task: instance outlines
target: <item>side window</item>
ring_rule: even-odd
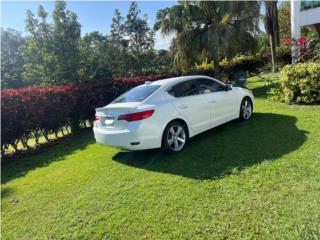
[[[199,91],[195,81],[194,80],[190,80],[178,84],[173,87],[167,92],[171,95],[175,97],[179,97],[190,96],[199,94]]]
[[[225,86],[215,81],[206,79],[199,79],[198,82],[199,86],[199,90],[201,94],[211,93],[212,92],[224,91],[225,90]]]

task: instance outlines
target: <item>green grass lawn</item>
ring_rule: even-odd
[[[254,89],[256,96],[255,114],[249,122],[234,121],[193,138],[184,152],[174,155],[165,155],[158,150],[135,152],[127,152],[96,144],[91,131],[85,131],[82,135],[70,137],[42,152],[7,163],[2,165],[2,214],[2,239],[9,239],[259,239],[320,239],[320,106],[298,106],[272,102],[265,98],[265,78],[255,77],[249,80],[248,87]]]

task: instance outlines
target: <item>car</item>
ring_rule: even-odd
[[[143,150],[148,149],[161,148],[170,153],[175,153],[181,151],[186,145],[189,139],[198,134],[235,119],[249,120],[253,112],[254,97],[251,91],[245,88],[233,86],[207,76],[196,75],[171,78],[150,82],[144,84],[133,88],[120,96],[108,105],[104,107],[96,109],[96,118],[93,129],[95,138],[97,142],[115,147],[120,149],[133,150]]]

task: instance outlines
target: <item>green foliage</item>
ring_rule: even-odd
[[[264,67],[266,63],[267,62],[265,57],[257,55],[256,56],[248,55],[241,54],[236,56],[229,61],[224,61],[220,62],[220,67],[222,68],[224,75],[227,75],[228,80],[234,80],[235,78],[236,73],[240,71],[245,71],[249,74],[258,73],[262,67]]]
[[[12,29],[5,30],[1,28],[1,89],[12,88],[17,88],[23,86],[22,75],[24,62],[20,52],[19,47],[25,43],[25,39],[21,35],[20,33]]]
[[[138,15],[142,12],[138,9],[137,2],[131,2],[130,8],[129,8],[123,28],[125,29],[125,37],[128,38],[128,49],[130,53],[134,58],[138,67],[143,67],[143,62],[141,58],[143,54],[149,50],[153,49],[154,43],[154,32],[148,27],[147,18],[146,14],[143,19]]]
[[[207,58],[217,63],[225,57],[229,58],[240,52],[244,52],[254,46],[255,40],[254,36],[258,29],[259,12],[260,6],[258,2],[235,1],[201,1],[197,2],[191,1],[180,1],[178,5],[158,11],[157,16],[157,20],[154,27],[157,30],[161,30],[161,33],[165,35],[175,34],[175,39],[173,40],[171,49],[175,57],[175,63],[179,66],[181,70],[186,70],[196,62],[200,62]],[[219,64],[214,64],[216,74],[218,71]]]
[[[249,74],[256,73],[260,71],[260,69],[266,65],[266,58],[262,56],[258,55],[254,56],[241,54],[236,56],[229,60],[225,58],[219,62],[219,67],[223,76],[217,76],[226,80],[234,80],[235,74],[239,71],[245,71]],[[203,73],[207,75],[213,76],[214,62],[212,61],[208,62],[207,58],[199,64],[195,64],[194,70],[191,71],[191,73]]]
[[[257,47],[255,53],[259,55],[262,55],[270,53],[270,40],[268,34],[264,32],[261,32],[257,37]]]
[[[208,62],[208,61],[207,57],[204,61],[199,64],[196,63],[195,65],[195,69],[198,70],[211,70],[209,69],[213,70],[214,66],[214,65],[213,61]]]
[[[78,72],[79,75],[79,79],[81,82],[86,81],[98,80],[107,77],[111,77],[112,73],[110,62],[110,55],[106,54],[109,50],[111,46],[110,45],[110,41],[104,36],[98,32],[92,32],[85,35],[81,40],[79,45],[80,55],[81,55],[80,60],[80,68]]]
[[[43,83],[48,84],[56,84],[68,82],[74,82],[79,81],[79,65],[80,53],[79,49],[80,35],[80,24],[78,23],[76,14],[66,9],[66,3],[63,1],[56,1],[53,13],[52,24],[47,23],[47,14],[41,4],[38,9],[37,17],[29,10],[27,11],[26,30],[31,34],[26,44],[22,49],[23,57],[25,62],[23,75],[24,79],[32,84],[39,84]]]
[[[147,16],[140,17],[140,11],[136,2],[132,2],[128,11],[126,18],[122,17],[119,10],[115,10],[114,16],[112,20],[110,42],[111,47],[108,50],[109,59],[111,68],[115,76],[141,75],[154,70],[154,66],[150,66],[150,62],[156,59],[156,55],[153,49],[154,43],[154,32],[149,27],[147,21]]]
[[[278,13],[279,29],[280,40],[282,41],[284,38],[291,37],[291,20],[290,22],[291,17],[291,13],[290,2],[288,1],[283,1],[279,7]]]
[[[311,62],[307,63],[300,63],[296,65],[292,65],[284,67],[280,73],[280,77],[279,84],[275,87],[271,89],[269,93],[274,100],[282,101],[288,103],[311,104],[315,104],[320,103],[320,62]]]

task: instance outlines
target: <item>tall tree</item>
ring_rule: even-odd
[[[197,2],[181,1],[178,5],[158,11],[156,24],[154,25],[155,30],[160,29],[162,34],[166,35],[175,34],[175,38],[170,49],[174,52],[175,58],[175,63],[179,65],[182,70],[185,70],[197,61],[203,61],[206,57],[209,61],[214,60],[215,75],[219,74],[219,60],[225,57],[231,57],[240,52],[248,49],[255,40],[254,35],[258,32],[259,16],[259,10],[260,6],[258,2],[235,1],[201,1]]]
[[[81,26],[77,19],[77,15],[74,13],[66,9],[66,2],[60,0],[55,2],[55,7],[53,13],[53,27],[52,25],[53,42],[52,44],[55,55],[55,59],[57,63],[57,67],[54,73],[54,81],[61,82],[73,82],[78,80],[79,58],[80,54],[79,49],[80,36]]]
[[[119,10],[115,10],[114,16],[112,20],[110,38],[109,38],[111,46],[108,50],[108,54],[110,57],[113,74],[118,76],[129,75],[137,75],[144,74],[149,66],[146,58],[153,56],[154,36],[153,30],[149,28],[147,21],[147,16],[140,17],[140,11],[136,2],[132,2],[128,11],[126,18],[122,17]]]
[[[279,34],[280,40],[282,40],[287,37],[291,38],[291,23],[290,19],[291,15],[290,2],[285,1],[284,3],[283,1],[279,7],[278,13],[279,29]]]
[[[79,60],[80,54],[79,50],[80,36],[80,24],[78,23],[76,14],[66,9],[66,3],[60,0],[55,2],[55,5],[53,13],[53,20],[52,24],[47,23],[47,14],[41,4],[38,9],[37,18],[29,9],[27,12],[26,25],[26,29],[30,34],[26,45],[22,50],[25,62],[23,75],[26,80],[38,84],[43,83],[56,84],[60,83],[78,81],[79,71]]]
[[[51,69],[53,66],[50,56],[50,44],[52,36],[51,35],[51,26],[46,22],[47,14],[44,10],[44,8],[40,5],[38,9],[38,18],[29,10],[27,10],[26,26],[25,28],[31,35],[27,39],[26,45],[21,48],[24,61],[25,62],[23,76],[26,81],[30,84],[45,82],[49,81],[51,76],[50,75]]]
[[[110,46],[110,44],[107,37],[96,31],[87,34],[81,39],[80,48],[80,66],[79,77],[80,81],[97,80],[106,77],[111,76],[110,61],[109,55],[105,54]]]
[[[130,64],[131,57],[128,53],[128,39],[125,38],[124,19],[121,15],[120,11],[117,8],[112,19],[111,29],[111,33],[109,38],[110,46],[107,50],[107,55],[109,56],[110,62],[111,67],[113,75],[117,76],[121,76],[126,75],[132,70],[132,64]]]
[[[265,27],[270,39],[270,44],[272,60],[272,66],[273,66],[272,70],[275,71],[276,48],[279,43],[279,29],[278,16],[277,1],[264,1],[266,10],[265,21]]]
[[[135,68],[140,72],[145,67],[147,63],[143,59],[144,56],[148,51],[153,49],[154,43],[154,32],[149,27],[147,22],[147,18],[146,14],[142,19],[139,15],[141,11],[138,8],[137,2],[132,2],[129,9],[124,26],[125,31],[125,35],[128,40],[128,48],[129,52],[133,57],[135,61]]]
[[[8,88],[16,88],[20,87],[24,85],[22,77],[23,67],[24,62],[20,52],[18,48],[25,43],[25,39],[21,35],[20,33],[12,29],[5,30],[1,28],[1,89]]]
[[[112,19],[110,40],[111,40],[115,47],[119,48],[123,48],[127,46],[127,41],[129,40],[124,39],[125,35],[124,30],[125,32],[124,25],[124,19],[121,15],[120,11],[117,9],[116,8],[114,15],[114,16]]]

